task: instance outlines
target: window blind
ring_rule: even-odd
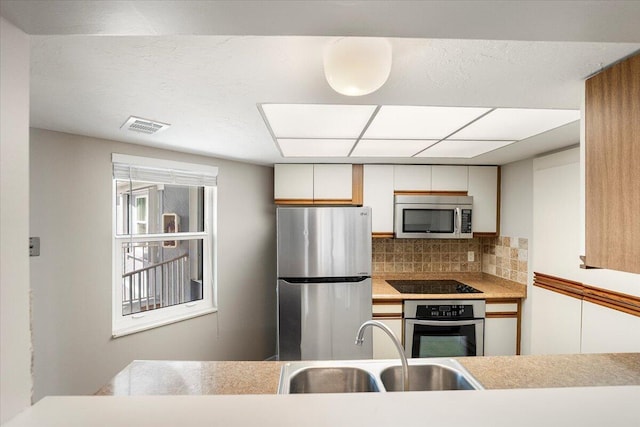
[[[124,155],[112,153],[113,175],[114,179],[148,182],[167,184],[199,186],[216,186],[218,169],[217,167],[205,165],[184,163],[165,160]]]

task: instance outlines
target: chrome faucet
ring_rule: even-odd
[[[402,345],[397,337],[389,327],[383,323],[373,320],[368,320],[361,325],[357,333],[355,344],[361,346],[364,341],[364,331],[367,326],[375,326],[383,330],[392,340],[400,356],[402,367],[402,371],[403,375],[402,380],[402,387],[403,391],[409,391],[409,372],[408,363]]]

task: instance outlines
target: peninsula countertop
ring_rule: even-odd
[[[485,299],[489,300],[512,299],[523,299],[527,296],[526,285],[483,273],[447,273],[437,274],[415,273],[404,273],[400,274],[390,274],[382,276],[374,276],[372,286],[373,302],[382,301],[421,299]],[[386,280],[422,280],[424,279],[441,279],[456,280],[479,290],[483,293],[447,294],[402,294],[388,284]]]
[[[133,361],[95,394],[106,396],[244,394],[276,394],[282,362],[269,361],[257,362],[160,361]],[[616,353],[608,354],[547,355],[475,357],[455,358],[487,389],[509,389],[640,385],[640,353]]]

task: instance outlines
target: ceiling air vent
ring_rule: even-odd
[[[121,129],[126,129],[132,131],[139,132],[147,134],[155,134],[168,128],[171,126],[170,124],[159,122],[133,116],[130,116],[126,122],[121,126]]]

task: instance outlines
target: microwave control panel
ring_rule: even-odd
[[[470,209],[462,209],[461,212],[461,233],[465,234],[466,233],[472,233],[472,210]]]

